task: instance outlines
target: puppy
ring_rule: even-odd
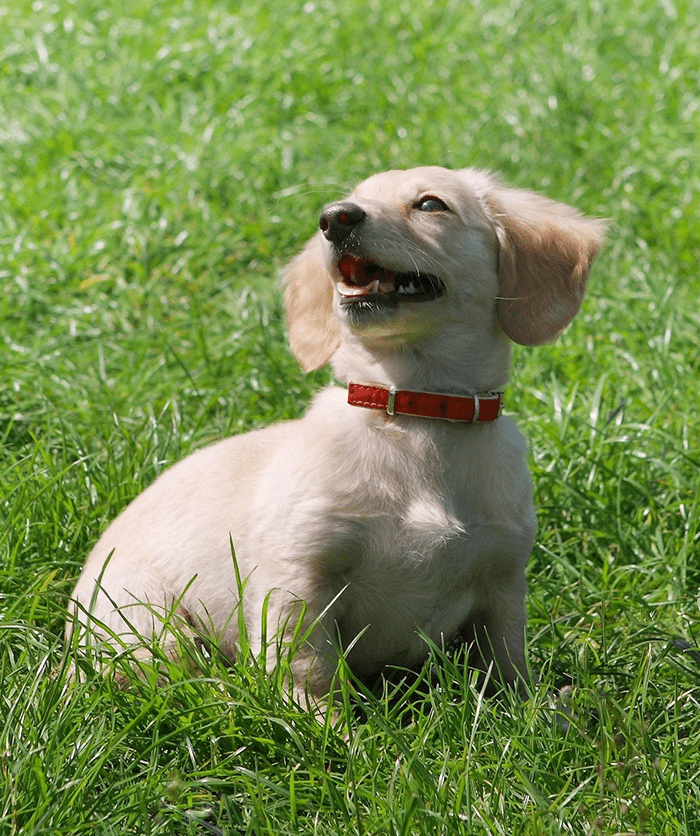
[[[268,645],[270,665],[276,658],[275,635],[284,642],[300,620],[305,639],[292,661],[293,692],[315,704],[330,692],[340,653],[360,678],[371,678],[389,664],[416,667],[427,657],[426,641],[472,640],[480,655],[478,666],[511,682],[525,676],[525,565],[535,537],[536,523],[524,440],[511,419],[501,414],[501,394],[508,377],[510,341],[530,346],[552,339],[571,322],[581,303],[590,265],[602,242],[603,225],[560,203],[505,186],[486,172],[427,167],[377,174],[359,185],[347,199],[328,205],[320,216],[320,230],[286,269],[286,301],[291,347],[305,371],[331,362],[338,382],[320,392],[303,418],[224,440],[185,459],[160,477],[112,523],[93,550],[77,584],[68,633],[77,625],[82,637],[97,630],[107,640],[135,643],[162,630],[161,612],[180,620],[232,658],[239,638],[239,605],[253,649]]]

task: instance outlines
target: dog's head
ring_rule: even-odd
[[[364,343],[412,346],[435,335],[447,324],[501,331],[514,341],[531,346],[553,338],[569,324],[580,306],[591,261],[601,245],[604,223],[582,217],[575,209],[526,191],[507,188],[487,173],[471,169],[452,171],[434,166],[377,174],[360,184],[347,199],[328,205],[320,216],[320,231],[286,269],[286,299],[291,347],[305,371],[319,367],[332,358],[345,328]]]

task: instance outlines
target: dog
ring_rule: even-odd
[[[340,655],[359,679],[370,680],[392,665],[416,669],[428,656],[428,642],[469,641],[479,651],[475,667],[515,684],[527,678],[525,566],[535,538],[536,521],[524,440],[512,419],[500,413],[512,342],[532,346],[555,338],[579,311],[590,266],[603,240],[604,223],[537,194],[508,187],[490,172],[424,167],[376,174],[321,212],[318,232],[285,270],[285,298],[291,348],[305,372],[331,362],[338,384],[319,392],[304,417],[224,440],[193,454],[162,475],[109,526],[90,555],[75,588],[67,635],[78,628],[81,642],[94,633],[113,643],[136,644],[160,632],[163,612],[206,638],[227,658],[236,656],[242,616],[253,651],[267,646],[270,666],[278,656],[274,635],[283,640],[301,626],[304,639],[291,661],[291,688],[298,699],[312,706],[329,700]]]

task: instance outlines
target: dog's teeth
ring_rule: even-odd
[[[402,294],[406,295],[415,294],[417,293],[416,287],[412,281],[407,285],[399,285],[396,292]]]

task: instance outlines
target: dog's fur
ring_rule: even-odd
[[[494,665],[509,682],[525,674],[525,564],[535,537],[536,524],[523,439],[509,416],[480,425],[387,414],[347,405],[345,390],[332,385],[318,394],[304,418],[222,441],[191,456],[168,471],[131,504],[107,530],[91,553],[74,592],[78,622],[89,623],[92,617],[129,643],[152,634],[158,623],[154,610],[172,608],[231,658],[237,652],[239,588],[230,548],[232,540],[244,587],[243,614],[254,647],[289,623],[302,600],[309,637],[293,661],[294,690],[315,700],[328,694],[339,653],[346,652],[349,665],[359,677],[371,677],[387,665],[416,666],[428,655],[424,635],[438,643],[475,636],[484,669]],[[551,339],[567,326],[580,306],[590,264],[603,239],[603,223],[585,218],[570,207],[524,191],[507,188],[487,172],[427,167],[379,174],[360,184],[346,201],[326,208],[319,231],[286,269],[286,299],[291,347],[306,371],[331,361],[338,381],[372,382],[401,389],[470,394],[502,389],[507,382],[510,340],[530,346]],[[390,303],[371,295],[360,305],[341,303],[343,255],[369,260],[397,273],[418,272],[435,277],[443,295],[418,302],[406,294]],[[351,229],[337,230],[339,212],[356,212]]]

